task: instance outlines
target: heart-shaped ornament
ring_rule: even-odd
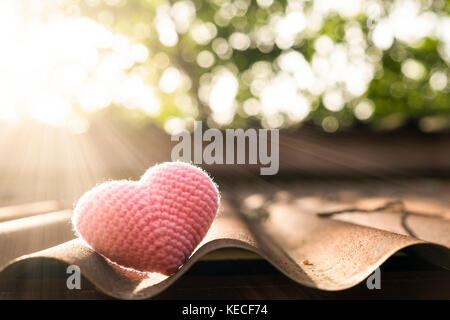
[[[149,168],[139,181],[112,181],[101,184],[84,194],[77,203],[72,220],[75,230],[81,238],[97,252],[114,262],[125,267],[147,272],[156,272],[169,275],[175,272],[189,257],[206,234],[218,210],[219,202],[219,193],[217,187],[206,173],[197,167],[183,162],[168,162]]]

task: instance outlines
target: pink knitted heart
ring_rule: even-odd
[[[195,166],[180,162],[168,162],[150,168],[139,181],[111,181],[97,186],[82,196],[76,206],[72,220],[76,231],[94,250],[120,265],[143,271],[162,273],[168,275],[176,271],[188,258],[207,232],[217,212],[219,203],[219,194],[215,185],[207,174]]]

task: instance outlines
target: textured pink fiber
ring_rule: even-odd
[[[77,233],[96,251],[112,261],[124,266],[147,272],[157,272],[169,275],[176,271],[188,258],[207,232],[218,210],[219,194],[215,185],[207,174],[195,166],[180,162],[168,162],[149,168],[139,181],[113,181],[101,184],[86,193],[78,202],[74,211],[73,224]]]

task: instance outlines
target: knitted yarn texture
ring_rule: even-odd
[[[156,272],[169,275],[175,272],[189,257],[208,231],[219,207],[219,193],[216,186],[208,175],[198,167],[183,162],[168,162],[149,168],[139,181],[130,181],[126,180],[106,182],[95,187],[81,197],[75,208],[72,220],[75,230],[79,236],[97,252],[119,265],[147,272]]]

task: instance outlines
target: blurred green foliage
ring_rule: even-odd
[[[401,1],[363,1],[359,11],[348,15],[345,9],[334,8],[320,11],[313,1],[202,0],[182,1],[183,6],[175,7],[179,1],[135,0],[84,1],[80,0],[81,15],[90,17],[143,44],[149,49],[149,58],[140,66],[149,70],[147,81],[158,87],[158,81],[170,65],[189,77],[188,85],[170,92],[157,91],[162,108],[153,120],[165,127],[170,119],[206,119],[211,126],[233,126],[262,125],[268,127],[294,127],[306,122],[315,123],[330,132],[357,125],[385,129],[392,129],[411,122],[427,132],[446,128],[450,123],[449,73],[450,41],[450,22],[450,1],[412,1],[417,7],[409,7]],[[329,88],[316,91],[299,87],[298,92],[307,99],[309,108],[306,117],[292,120],[289,112],[282,108],[273,114],[261,108],[249,113],[244,107],[245,102],[252,98],[260,104],[262,99],[245,79],[257,62],[268,62],[271,67],[270,74],[264,81],[267,86],[281,70],[276,60],[284,53],[295,51],[301,53],[315,73],[313,60],[317,53],[317,39],[324,36],[332,40],[334,46],[343,44],[348,53],[355,48],[363,52],[359,57],[373,69],[366,87],[358,94],[349,94],[344,82],[336,81],[329,86],[339,91],[344,100],[344,106],[335,103],[332,96],[328,108],[323,97]],[[232,120],[221,123],[210,117],[214,110],[200,94],[202,85],[209,83],[220,66],[226,67],[238,80],[239,86],[236,95]],[[428,24],[433,24],[430,32],[419,38],[406,41],[394,33],[403,31],[392,26],[392,43],[383,44],[383,33],[380,41],[381,45],[377,46],[374,34],[378,24],[391,18],[396,19],[391,14],[395,9],[400,13],[417,8],[416,17],[427,17]],[[273,21],[286,17],[289,12],[299,12],[306,17],[306,25],[294,34],[292,43],[279,45],[275,36],[269,34],[279,25]],[[189,8],[193,8],[193,16],[188,19],[186,30],[177,30],[177,41],[171,45],[164,45],[161,40],[161,30],[157,26],[158,19],[167,18],[176,25],[177,18],[189,15]],[[241,49],[231,48],[230,36],[236,33],[247,35],[251,41],[250,45]],[[212,37],[202,41],[192,36],[195,25],[209,26]],[[267,26],[270,40],[258,39],[258,31]],[[362,32],[362,42],[351,42],[352,32],[358,36],[358,29]],[[212,57],[213,61],[200,66],[198,60],[206,49],[205,62]],[[405,29],[414,27],[414,21],[403,21]],[[311,27],[311,20],[319,12],[317,26]],[[271,116],[281,116],[281,121],[269,121]],[[179,106],[189,101],[190,109]],[[183,126],[190,126],[185,120]]]

